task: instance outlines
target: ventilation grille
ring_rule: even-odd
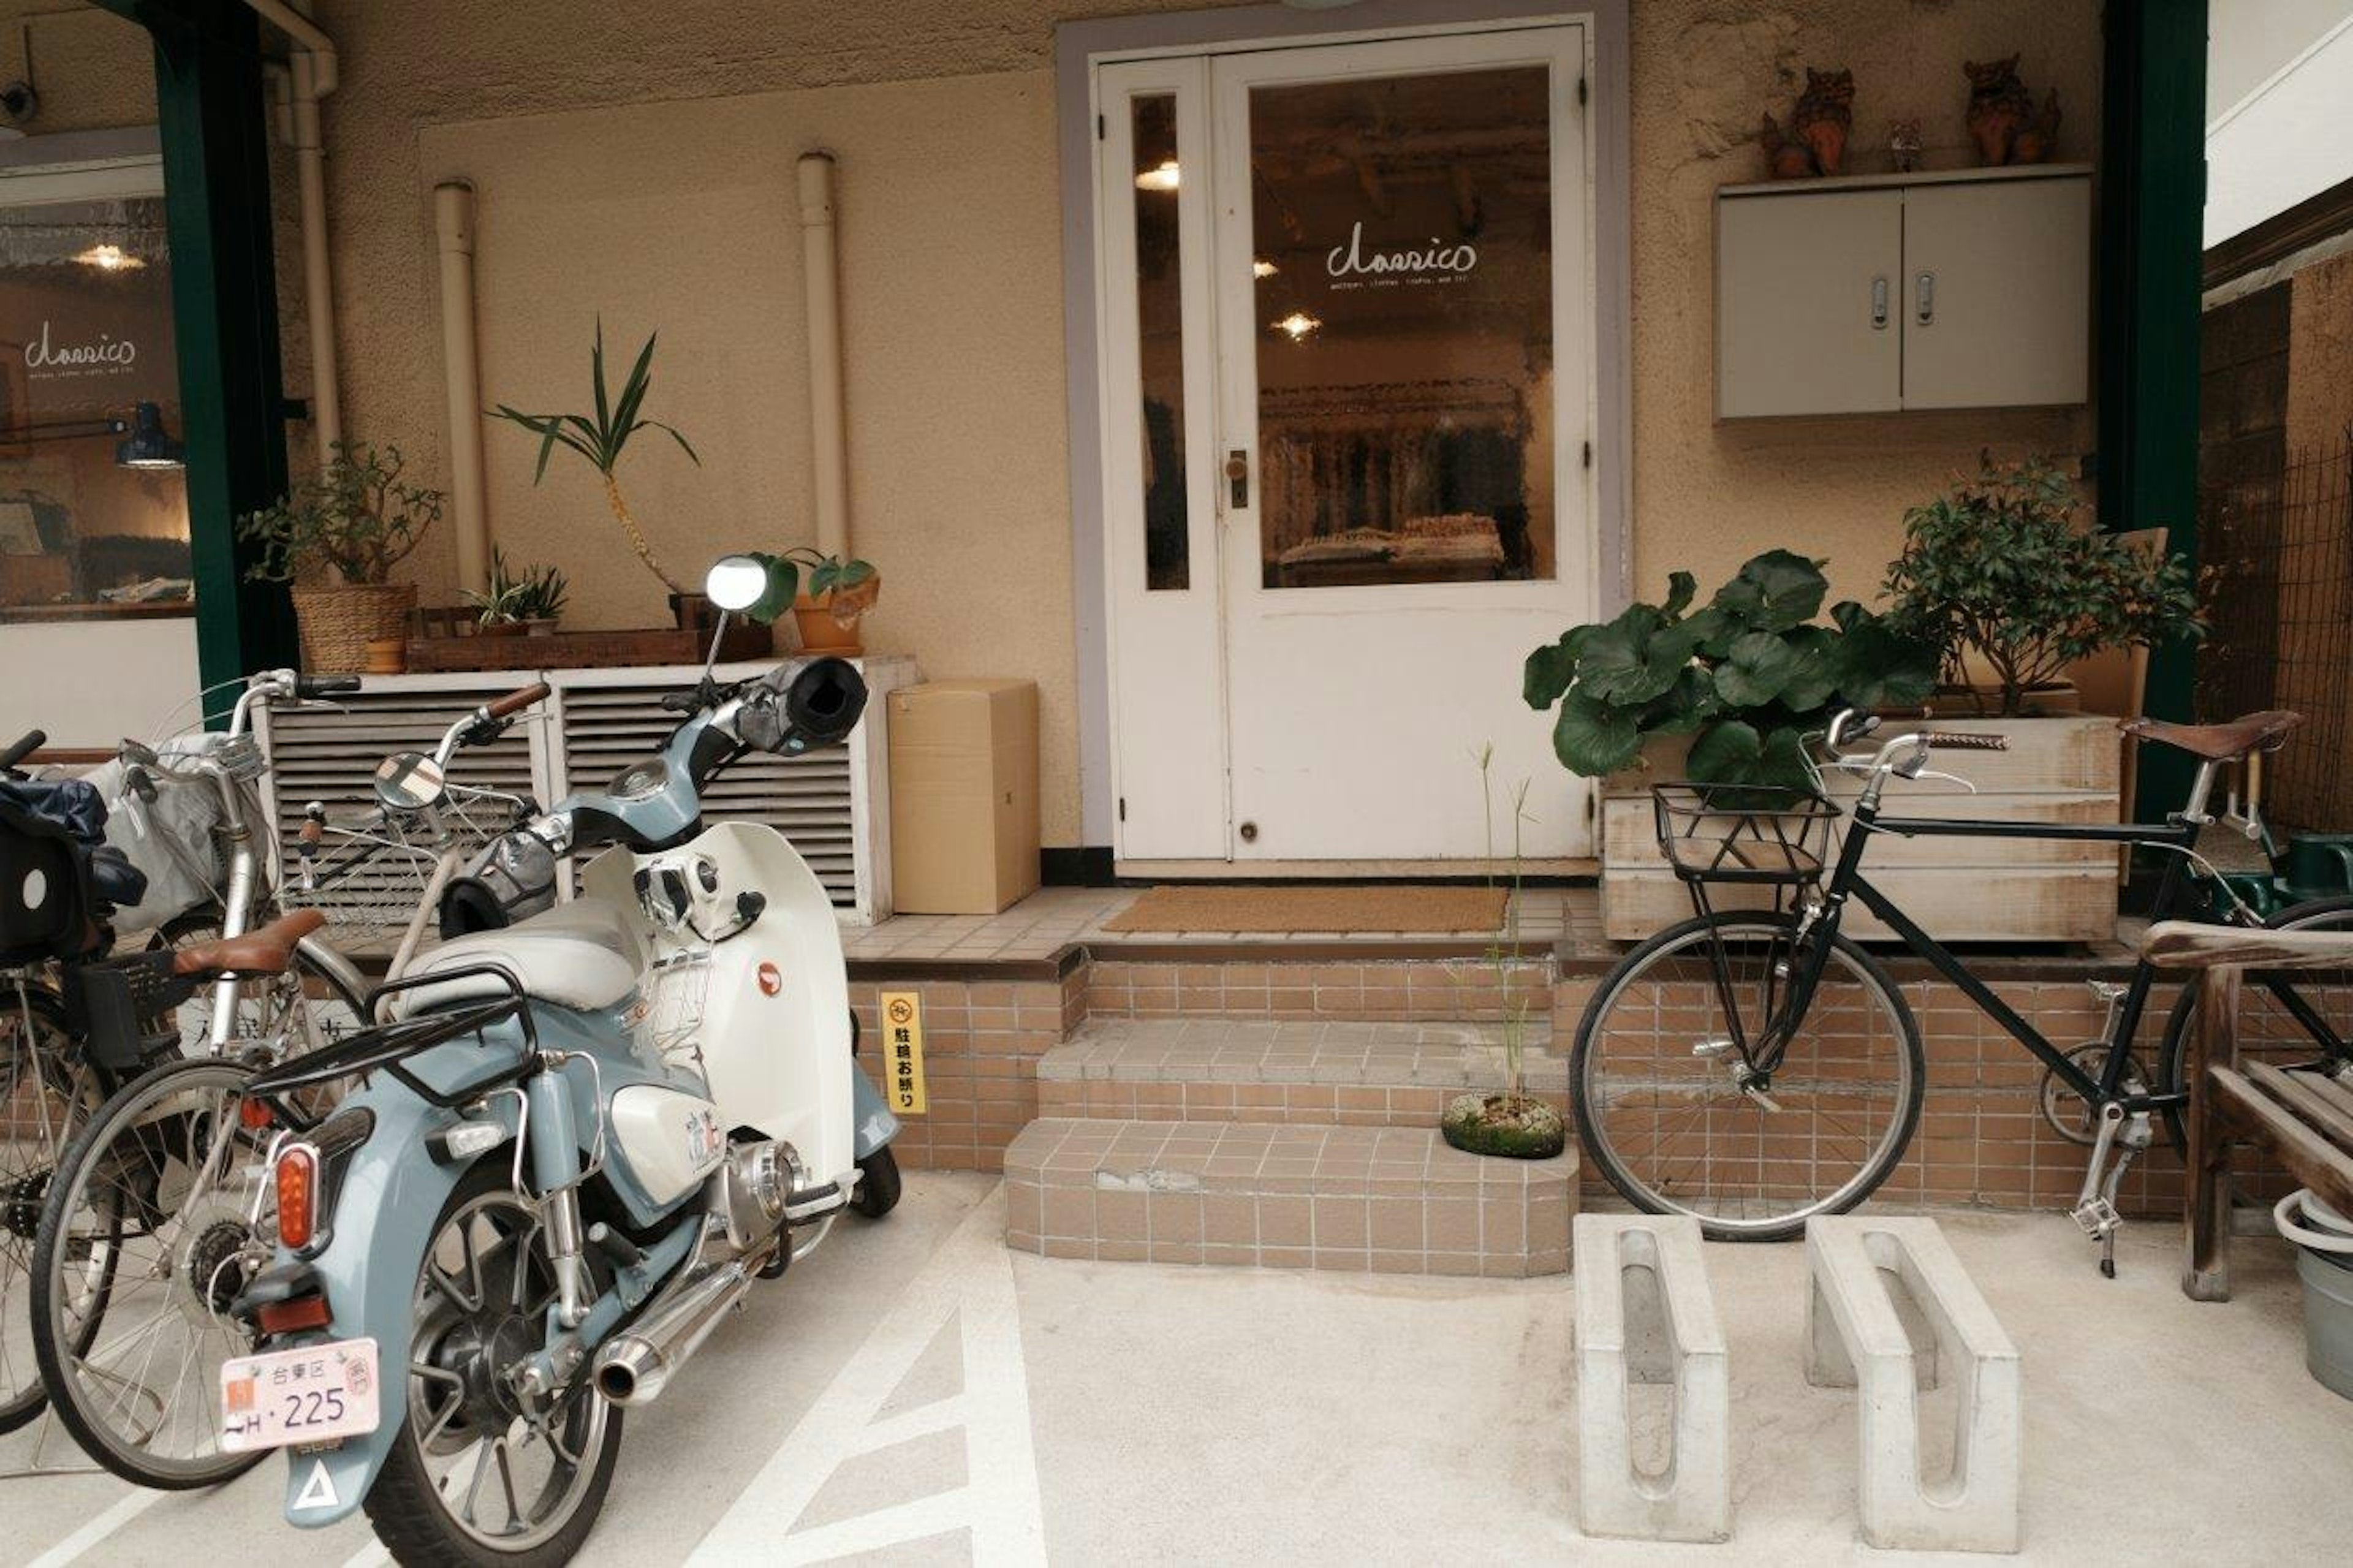
[[[793,760],[752,752],[733,763],[702,793],[704,820],[764,822],[782,832],[818,877],[837,908],[856,908],[856,876],[851,793],[852,748],[835,746]],[[659,752],[680,722],[680,716],[659,706],[660,698],[683,684],[674,677],[643,686],[567,684],[563,693],[565,772],[570,792],[597,789],[625,767]]]
[[[281,706],[266,718],[271,771],[266,781],[280,837],[286,902],[319,908],[330,916],[329,936],[345,951],[386,950],[396,941],[421,894],[437,850],[379,852],[352,871],[311,891],[301,888],[299,858],[290,852],[308,802],[323,803],[331,825],[360,819],[375,807],[372,774],[385,756],[398,751],[431,751],[451,723],[513,686],[508,678],[490,675],[480,686],[429,689],[374,689],[337,698],[337,708]],[[452,785],[508,792],[532,801],[537,796],[532,732],[545,721],[527,711],[497,742],[459,751],[448,772]],[[443,814],[464,856],[505,825],[495,812],[461,806]],[[330,832],[318,863],[324,868],[353,847],[353,840]]]

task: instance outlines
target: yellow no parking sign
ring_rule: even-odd
[[[884,1056],[887,1081],[885,1091],[892,1110],[900,1115],[923,1114],[927,1108],[923,1050],[923,1026],[919,994],[909,992],[885,992],[878,996],[884,1034]]]

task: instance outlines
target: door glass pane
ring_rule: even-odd
[[[1146,574],[1148,590],[1182,589],[1189,587],[1187,502],[1184,455],[1184,381],[1176,98],[1171,94],[1139,95],[1132,100],[1135,239]]]
[[[1555,575],[1548,69],[1529,66],[1254,88],[1250,106],[1263,584],[1270,588],[1544,578]]]

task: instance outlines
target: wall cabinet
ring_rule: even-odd
[[[2092,247],[2090,169],[2073,164],[1725,186],[1716,201],[1716,394],[1720,418],[2083,403],[2088,395]]]

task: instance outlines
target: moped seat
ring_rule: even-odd
[[[410,981],[469,966],[494,965],[516,977],[530,998],[576,1010],[595,1010],[619,1004],[635,988],[646,957],[634,931],[618,912],[595,899],[579,899],[504,928],[453,939],[417,961],[406,973]],[[390,999],[395,1018],[510,994],[496,973],[480,973],[396,993]]]

